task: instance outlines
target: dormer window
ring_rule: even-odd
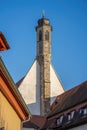
[[[61,124],[63,120],[63,116],[62,116],[58,118],[57,119],[57,125],[60,125]]]
[[[45,33],[45,40],[49,41],[49,32],[47,30]]]
[[[68,121],[71,121],[73,119],[75,111],[71,111],[73,112],[68,113],[67,118],[68,116]]]
[[[42,41],[42,31],[40,29],[39,34],[39,41]]]
[[[85,108],[81,108],[79,112],[81,116],[87,115],[87,107],[83,107]]]

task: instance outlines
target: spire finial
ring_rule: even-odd
[[[42,13],[42,17],[43,19],[45,15],[45,11],[43,9]]]

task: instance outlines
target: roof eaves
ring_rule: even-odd
[[[5,71],[5,76],[8,77],[8,82],[9,80],[12,85],[12,89],[14,89],[14,90],[17,94],[17,98],[18,98],[20,102],[19,105],[21,104],[24,108],[27,113],[27,114],[31,116],[30,112],[22,97],[17,88],[14,82],[9,73],[4,64],[4,63],[0,57],[0,65],[3,69],[4,73]]]
[[[7,41],[2,32],[0,32],[0,36],[7,50],[11,48],[10,47]]]

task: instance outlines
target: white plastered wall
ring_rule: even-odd
[[[39,69],[40,71],[39,66],[39,65],[37,61],[35,61],[31,68],[25,77],[23,81],[19,87],[19,90],[22,95],[22,97],[23,97],[25,101],[28,106],[31,113],[32,114],[36,114],[40,115],[40,77],[39,73],[40,75]]]
[[[50,65],[50,74],[51,88],[51,97],[50,95],[51,99],[51,104],[52,104],[56,97],[57,96],[63,93],[64,91],[64,89],[59,78],[58,77],[52,65]]]
[[[35,60],[32,66],[26,75],[19,87],[19,90],[22,95],[22,97],[23,97],[25,101],[28,106],[31,113],[31,114],[40,115],[40,67],[37,61],[38,60]],[[50,74],[51,78],[50,76],[51,86],[50,90],[51,94],[50,96],[51,98],[51,104],[54,101],[55,97],[64,92],[64,90],[61,83],[56,74],[51,64],[50,66]]]

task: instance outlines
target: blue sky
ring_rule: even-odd
[[[51,24],[53,28],[52,35],[52,63],[65,89],[69,89],[87,80],[87,0],[4,0],[0,0],[0,30],[5,36],[11,48],[10,50],[2,53],[2,57],[11,75],[15,82],[16,82],[21,78],[24,76],[31,66],[36,56],[36,36],[35,27],[37,24],[38,18],[39,20],[42,16],[42,10],[45,10],[45,17],[50,19]]]

